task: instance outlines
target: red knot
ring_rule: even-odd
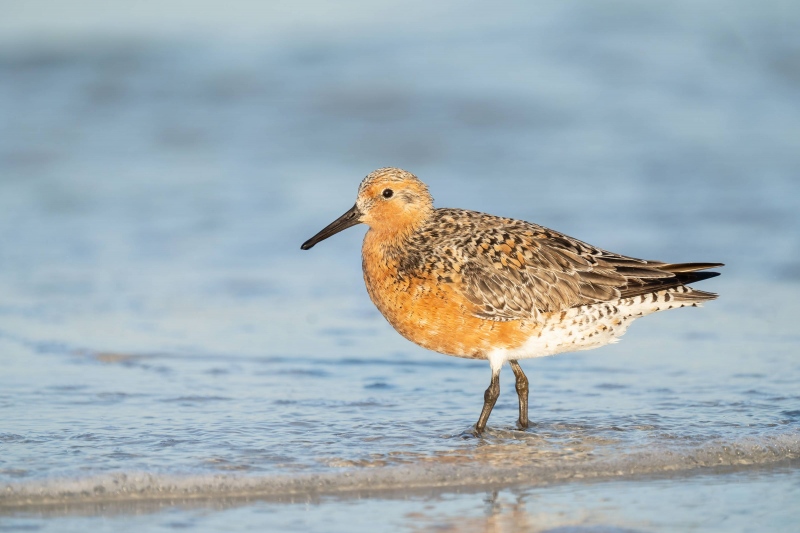
[[[519,427],[528,427],[528,381],[519,364],[519,360],[599,347],[617,341],[634,319],[659,311],[691,306],[716,298],[716,294],[690,288],[688,284],[719,275],[705,270],[723,266],[719,263],[672,263],[644,260],[609,252],[537,224],[461,209],[435,208],[427,186],[414,175],[398,168],[382,168],[371,173],[360,183],[355,206],[302,245],[304,250],[347,228],[362,223],[369,226],[362,245],[363,274],[369,296],[388,322],[403,336],[425,348],[448,355],[489,361],[492,379],[484,395],[484,405],[475,428],[481,434],[499,395],[499,373],[504,362],[508,361],[515,376],[519,403]]]

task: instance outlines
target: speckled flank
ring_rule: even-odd
[[[659,311],[688,306],[698,307],[702,304],[698,301],[684,300],[684,296],[695,295],[699,292],[684,286],[680,286],[645,295],[571,308],[565,312],[547,314],[542,322],[540,333],[527,339],[520,347],[497,347],[488,353],[488,358],[493,369],[499,369],[503,362],[513,360],[551,355],[558,353],[590,349],[617,342],[627,329],[631,322],[637,318]]]
[[[371,299],[387,320],[404,337],[430,350],[460,357],[489,359],[493,376],[481,419],[485,423],[497,389],[494,378],[504,362],[598,347],[616,341],[636,318],[666,309],[691,306],[716,298],[715,294],[688,288],[687,284],[717,275],[702,270],[722,265],[713,263],[675,264],[643,260],[608,252],[550,229],[531,223],[461,209],[435,208],[427,187],[416,176],[394,167],[374,171],[361,182],[355,207],[302,246],[306,249],[346,227],[361,222],[370,225],[362,249],[364,279]]]

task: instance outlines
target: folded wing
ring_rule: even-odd
[[[561,311],[577,306],[652,293],[716,276],[717,272],[701,272],[707,269],[723,266],[718,263],[693,263],[675,264],[638,259],[608,252],[544,227],[529,223],[466,211],[452,210],[451,216],[469,219],[458,222],[480,225],[481,231],[475,231],[469,240],[445,241],[460,268],[458,273],[461,283],[453,285],[474,305],[473,314],[482,318],[503,321],[533,318],[542,313]],[[705,300],[716,298],[716,294],[695,290],[675,296],[680,299]]]

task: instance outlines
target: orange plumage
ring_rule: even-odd
[[[514,371],[520,403],[519,426],[527,427],[527,380],[517,360],[601,346],[616,341],[634,319],[661,310],[691,306],[716,298],[716,294],[692,289],[686,285],[718,274],[702,270],[723,265],[715,263],[676,264],[643,260],[609,252],[544,227],[527,222],[458,209],[435,209],[426,185],[410,173],[393,167],[376,170],[361,181],[355,206],[301,246],[304,250],[340,231],[361,222],[369,226],[362,248],[363,272],[368,294],[385,318],[404,337],[430,350],[460,357],[488,359],[492,368],[492,380],[475,431],[482,432],[499,393],[499,370],[507,360]]]

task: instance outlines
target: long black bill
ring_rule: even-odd
[[[321,241],[326,239],[348,228],[360,223],[361,213],[356,204],[353,207],[341,216],[304,243],[302,244],[301,249],[308,250]]]

